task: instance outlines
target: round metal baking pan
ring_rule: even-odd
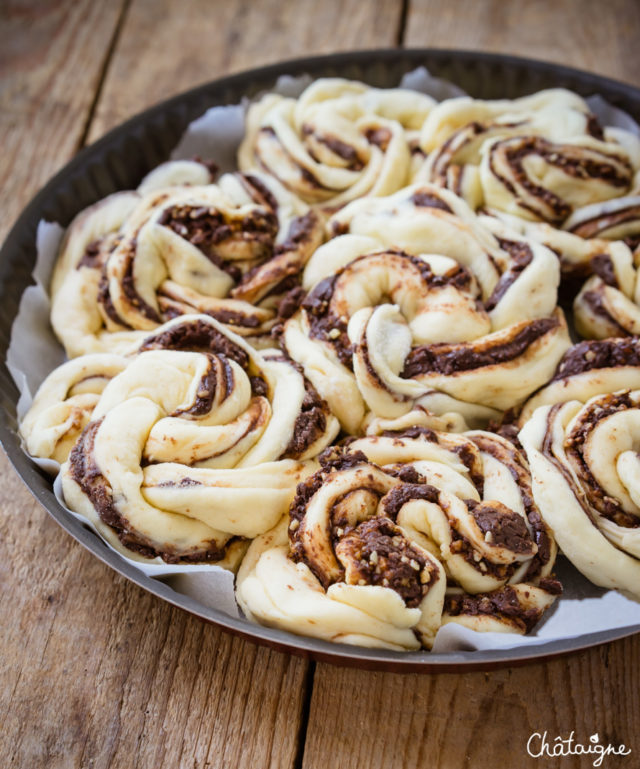
[[[232,618],[170,588],[167,584],[143,575],[65,511],[54,497],[49,478],[22,452],[16,430],[16,406],[18,392],[5,363],[11,328],[24,289],[33,282],[31,275],[36,256],[36,228],[41,218],[67,225],[79,210],[117,190],[133,188],[149,170],[167,158],[188,124],[211,106],[238,102],[273,86],[279,76],[307,73],[313,77],[337,76],[360,80],[382,88],[396,85],[404,73],[423,65],[434,75],[450,80],[477,98],[515,97],[553,86],[566,87],[584,95],[599,94],[640,121],[640,89],[575,69],[510,56],[448,50],[393,50],[352,52],[290,61],[219,79],[182,94],[142,112],[79,153],[32,200],[13,227],[0,253],[0,343],[3,361],[0,367],[0,439],[13,465],[36,498],[69,534],[114,570],[155,595],[230,632],[281,650],[336,664],[399,672],[444,672],[494,668],[539,661],[631,635],[640,630],[638,625],[523,648],[434,654],[426,652],[400,653],[333,644],[256,625],[241,618]]]

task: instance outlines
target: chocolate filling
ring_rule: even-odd
[[[585,443],[595,424],[616,413],[627,410],[636,408],[636,404],[631,399],[628,391],[602,396],[595,402],[585,407],[579,416],[570,433],[565,440],[565,449],[567,457],[571,459],[583,486],[587,500],[596,511],[605,518],[612,521],[619,526],[627,528],[640,528],[640,519],[634,515],[626,512],[618,500],[605,494],[603,490],[594,477],[583,455]]]
[[[419,207],[440,209],[449,213],[453,213],[453,212],[449,205],[440,198],[430,193],[418,190],[411,196],[411,201],[415,206]]]
[[[313,136],[317,142],[324,145],[334,154],[338,157],[347,162],[347,167],[351,170],[357,171],[362,170],[363,164],[357,153],[356,149],[352,146],[334,136],[326,134],[317,134],[309,124],[302,125],[302,134],[305,136]],[[310,148],[307,148],[309,152],[316,161],[319,162],[318,157],[314,154]]]
[[[97,302],[102,308],[105,314],[110,320],[126,329],[131,329],[132,327],[120,317],[112,301],[109,290],[109,283],[105,274],[103,273],[100,279],[98,290]]]
[[[439,571],[425,556],[422,551],[405,538],[400,528],[384,517],[374,517],[361,523],[342,537],[335,547],[336,557],[344,565],[346,573],[345,578],[348,584],[362,584],[388,587],[398,593],[408,607],[418,607],[430,588],[439,578]]]
[[[100,269],[102,266],[102,255],[101,248],[103,240],[100,238],[91,242],[87,245],[83,254],[76,266],[78,270],[82,267],[88,267],[92,269]]]
[[[502,547],[516,554],[532,554],[532,547],[533,543],[528,529],[522,516],[511,510],[503,504],[494,500],[479,502],[472,500],[464,500],[479,529],[485,535],[490,533],[492,545]]]
[[[640,340],[636,337],[599,340],[591,340],[583,341],[575,345],[566,352],[559,364],[551,382],[574,376],[588,371],[606,368],[614,368],[632,366],[640,366]]]
[[[277,213],[278,209],[278,202],[276,198],[269,189],[257,176],[247,173],[239,175],[243,179],[245,188],[249,193],[255,203],[262,205],[270,209],[273,213]]]
[[[266,259],[272,255],[274,242],[278,231],[278,220],[273,211],[261,211],[255,210],[243,218],[231,218],[227,220],[223,214],[215,209],[207,206],[194,207],[189,205],[179,204],[165,209],[158,220],[159,224],[167,227],[196,247],[214,264],[229,275],[236,282],[242,278],[242,272],[237,265],[220,257],[219,246],[227,241],[237,241],[249,243],[257,247],[257,259]]]
[[[437,504],[439,499],[439,490],[434,486],[424,483],[417,483],[405,482],[391,489],[383,499],[383,505],[386,515],[391,519],[395,521],[400,511],[404,505],[413,500],[422,500]]]
[[[591,265],[594,273],[599,276],[606,285],[616,288],[620,287],[619,286],[613,262],[610,256],[605,253],[592,256]]]
[[[160,333],[153,334],[146,338],[141,346],[140,351],[161,349],[221,354],[234,361],[246,371],[249,367],[249,356],[247,352],[233,342],[211,324],[199,320],[177,323]]]
[[[503,273],[489,298],[485,303],[485,309],[489,312],[493,310],[509,289],[513,285],[524,270],[531,262],[533,258],[533,254],[531,248],[528,244],[521,242],[503,239],[499,239],[499,244],[502,249],[508,252],[511,258],[511,262],[508,269]]]
[[[508,621],[526,633],[531,631],[542,615],[543,610],[536,608],[525,609],[520,602],[516,591],[510,586],[505,586],[497,590],[488,593],[472,595],[466,594],[458,594],[448,595],[445,600],[444,612],[452,616],[458,616],[462,615],[475,616],[487,615]]]
[[[206,549],[185,553],[179,553],[176,548],[169,544],[159,547],[131,527],[130,523],[118,509],[113,500],[113,493],[110,485],[93,460],[96,434],[103,420],[98,420],[88,425],[74,446],[69,456],[69,464],[71,476],[91,502],[102,522],[113,529],[121,543],[128,549],[149,558],[159,557],[167,563],[213,562],[224,559],[227,547],[233,542],[242,538],[234,537],[221,546],[211,539]],[[192,485],[197,482],[185,477],[178,485]]]
[[[390,130],[383,127],[375,129],[368,129],[365,131],[365,135],[369,143],[379,147],[384,153],[387,149],[388,145],[392,138],[392,134]]]
[[[123,292],[129,303],[144,317],[156,323],[162,323],[162,319],[156,309],[149,305],[145,301],[138,293],[135,284],[133,273],[137,243],[135,238],[129,245],[128,253],[127,253],[124,273],[121,284]]]
[[[518,444],[512,442],[512,448],[508,449],[500,444],[497,440],[476,434],[472,439],[480,450],[492,456],[499,461],[508,469],[517,485],[520,492],[526,516],[533,532],[533,539],[538,548],[525,575],[525,579],[532,579],[538,575],[551,558],[551,552],[552,544],[549,531],[534,500],[531,475],[524,455]]]
[[[640,228],[640,205],[632,205],[626,208],[606,214],[598,215],[590,219],[580,222],[570,229],[570,232],[586,239],[597,237],[600,233],[614,227],[631,221],[638,220],[638,228]]]
[[[622,326],[608,311],[604,304],[603,297],[600,291],[594,290],[585,292],[581,295],[580,299],[591,311],[594,315],[607,321],[613,328],[613,335],[630,336],[629,331]]]
[[[422,374],[435,373],[447,376],[487,366],[497,365],[511,361],[525,353],[528,348],[559,325],[558,320],[555,317],[536,319],[517,332],[510,342],[498,343],[490,346],[484,341],[485,350],[478,343],[466,342],[455,345],[442,343],[414,347],[407,357],[401,376],[405,378],[412,378]]]
[[[305,393],[301,407],[300,413],[296,419],[291,438],[281,457],[296,459],[302,456],[308,449],[324,432],[327,426],[327,420],[328,406],[308,380],[305,379]]]

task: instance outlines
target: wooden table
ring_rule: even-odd
[[[624,743],[634,751],[628,758],[606,758],[604,766],[640,766],[640,635],[545,664],[487,673],[404,676],[337,668],[270,651],[225,634],[152,597],[107,568],[59,529],[23,486],[4,457],[0,457],[0,573],[2,592],[0,627],[0,767],[86,767],[168,767],[437,767],[587,767],[592,758],[534,759],[525,754],[530,733],[547,731],[551,739],[574,732],[581,743],[597,731],[602,742]],[[231,72],[303,54],[392,45],[470,48],[508,52],[561,62],[640,84],[640,4],[635,0],[442,0],[260,0],[30,0],[0,4],[1,172],[2,236],[35,191],[84,144],[92,141],[130,115],[181,90]]]

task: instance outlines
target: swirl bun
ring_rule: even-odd
[[[546,522],[550,525],[563,552],[584,575],[599,586],[624,590],[638,600],[640,593],[640,511],[637,487],[639,474],[637,449],[640,421],[640,392],[625,390],[594,397],[585,404],[575,401],[538,408],[518,436],[527,453],[534,481],[534,495]]]
[[[178,319],[145,341],[142,351],[105,388],[87,426],[62,469],[62,488],[68,506],[92,520],[109,540],[148,557],[159,556],[167,561],[225,560],[229,546],[238,557],[245,547],[236,547],[236,538],[250,538],[271,528],[288,507],[298,481],[307,471],[301,461],[318,454],[336,435],[339,423],[295,365],[283,357],[262,356],[211,318]],[[189,338],[219,352],[192,352],[154,347],[178,347]]]
[[[411,482],[407,462],[423,477],[423,485],[410,482],[390,493],[386,511],[407,533],[410,538],[435,554],[443,563],[449,583],[442,622],[459,622],[479,631],[528,632],[560,591],[560,586],[551,576],[557,550],[550,528],[545,524],[533,499],[531,477],[524,455],[511,442],[500,436],[482,431],[453,435],[419,427],[359,439],[350,444],[350,450],[363,452],[373,461],[401,468],[400,476]]]
[[[106,200],[79,216],[71,226],[61,252],[52,285],[52,324],[70,356],[105,350],[126,351],[144,336],[138,332],[148,330],[177,315],[198,312],[209,314],[247,337],[265,335],[275,321],[275,307],[322,239],[321,220],[274,181],[254,175],[229,174],[222,177],[218,185],[152,188],[147,194],[125,193]]]
[[[448,188],[464,198],[474,209],[484,206],[528,220],[562,224],[574,209],[629,193],[635,187],[634,176],[640,164],[640,144],[634,135],[620,129],[602,129],[582,98],[566,90],[555,89],[514,100],[483,101],[466,98],[448,100],[432,109],[421,130],[420,149],[427,159],[413,178],[417,181],[432,182]]]
[[[269,94],[249,108],[246,125],[246,134],[238,154],[239,169],[246,172],[257,169],[273,176],[305,202],[331,211],[358,197],[388,195],[406,184],[410,165],[410,156],[408,131],[419,129],[434,102],[431,98],[415,92],[398,89],[379,90],[356,82],[336,78],[317,80],[296,99]]]
[[[548,249],[518,237],[497,239],[474,221],[475,217],[462,200],[454,203],[463,216],[457,218],[447,203],[454,196],[448,191],[429,188],[436,195],[425,205],[426,187],[398,192],[393,200],[358,201],[345,208],[367,210],[361,232],[339,236],[317,250],[304,272],[303,287],[310,289],[299,312],[285,323],[282,342],[293,359],[297,360],[348,432],[356,434],[368,408],[377,417],[396,418],[410,411],[416,402],[437,414],[457,410],[473,423],[494,418],[498,412],[515,406],[550,378],[561,355],[570,346],[563,314],[555,308],[559,269],[557,259]],[[379,245],[372,236],[375,228],[366,224],[370,211],[381,211],[378,228],[383,231],[386,212],[395,210],[396,205],[407,213],[420,207],[423,221],[408,232],[404,242],[413,246],[412,253]],[[459,253],[456,233],[462,232],[473,245],[463,257],[463,263],[427,249],[430,238],[442,252]]]
[[[363,454],[355,453],[323,462],[323,468],[299,486],[288,518],[275,530],[254,541],[238,573],[237,598],[245,613],[253,620],[303,634],[340,642],[372,647],[410,650],[432,645],[441,617],[446,585],[444,572],[437,558],[407,537],[403,529],[381,512],[388,497],[401,484],[397,478],[367,461]]]

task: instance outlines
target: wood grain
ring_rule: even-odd
[[[401,18],[401,0],[327,0],[320,4],[315,0],[272,0],[227,2],[204,0],[133,0],[128,12],[125,27],[116,47],[113,63],[109,71],[89,137],[94,140],[126,117],[178,92],[225,74],[284,59],[338,50],[394,45]]]
[[[0,238],[4,237],[11,223],[32,194],[77,151],[85,130],[87,119],[121,10],[121,0],[96,3],[91,0],[38,0],[10,2],[0,4],[0,176],[5,181],[0,188],[0,205],[3,215],[0,225]]]
[[[316,670],[303,765],[305,769],[326,766],[326,755],[342,756],[341,769],[402,767],[406,769],[431,766],[441,769],[475,769],[557,767],[574,769],[591,766],[594,758],[570,756],[559,759],[538,759],[527,756],[526,745],[530,734],[547,731],[551,745],[557,735],[566,738],[575,730],[575,741],[589,745],[589,736],[598,732],[601,744],[624,744],[633,751],[629,758],[605,758],[605,765],[636,767],[640,746],[637,724],[640,717],[640,697],[637,686],[640,675],[640,644],[635,637],[542,664],[483,673],[418,676],[360,672],[321,664]]]
[[[410,0],[404,40],[404,46],[469,49],[507,53],[566,64],[636,84],[640,83],[640,3],[627,0],[515,0]]]

